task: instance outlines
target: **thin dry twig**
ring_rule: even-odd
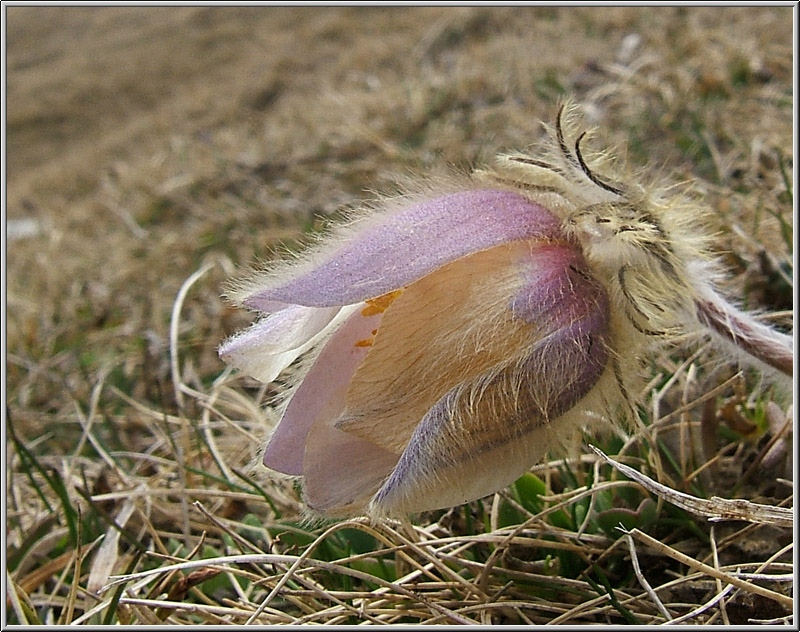
[[[597,448],[590,445],[590,449],[612,466],[653,493],[675,505],[695,514],[706,517],[710,521],[741,520],[761,524],[766,524],[786,528],[794,527],[794,510],[785,508],[753,503],[743,499],[725,499],[715,496],[707,501],[670,488],[655,481],[635,470],[610,458]]]

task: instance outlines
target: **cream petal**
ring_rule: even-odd
[[[296,305],[292,305],[257,321],[249,328],[225,341],[220,347],[220,355],[226,360],[231,356],[240,352],[240,348],[252,346],[258,348],[259,353],[278,353],[301,346],[325,327],[339,311],[339,307],[327,308],[312,308]]]
[[[558,326],[550,323],[551,315],[541,314],[538,323],[528,312],[517,307],[514,299],[526,283],[546,287],[575,258],[574,247],[565,243],[532,241],[512,243],[474,254],[451,263],[408,287],[387,309],[370,352],[353,377],[348,392],[346,409],[336,426],[398,454],[402,452],[419,422],[441,397],[460,383],[469,381],[514,357]],[[559,285],[546,292],[539,291],[541,301],[552,304],[551,294],[560,295],[564,288]]]
[[[500,372],[491,372],[470,383],[457,386],[438,402],[416,428],[395,469],[372,501],[370,512],[382,515],[397,515],[452,506],[473,500],[492,493],[510,484],[570,432],[581,418],[573,408],[596,384],[606,367],[607,351],[604,342],[605,331],[602,327],[588,328],[583,324],[570,323],[559,332],[538,343],[525,358],[513,358]]]

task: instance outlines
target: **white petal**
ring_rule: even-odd
[[[324,339],[360,305],[341,308],[309,308],[298,306],[293,306],[262,319],[246,330],[226,340],[220,348],[219,353],[222,359],[249,375],[265,383],[269,383],[275,380],[281,372],[303,353]]]

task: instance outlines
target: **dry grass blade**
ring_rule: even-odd
[[[93,593],[98,592],[105,584],[118,561],[119,555],[118,545],[121,537],[119,529],[123,529],[135,510],[135,503],[130,499],[123,506],[115,520],[117,528],[110,527],[105,533],[105,537],[99,548],[93,563],[87,583],[87,590]]]
[[[397,584],[384,581],[379,578],[341,565],[319,561],[302,556],[264,555],[238,555],[174,564],[164,567],[123,576],[111,577],[105,591],[118,584],[137,579],[146,579],[151,580],[163,574],[183,570],[202,568],[208,570],[230,564],[278,564],[292,562],[291,570],[283,576],[294,574],[303,565],[344,574],[367,581],[377,583],[385,588],[426,605],[453,622],[464,624],[474,623],[434,602],[430,602]],[[257,611],[250,613],[250,620],[255,622],[259,613],[265,610],[272,598],[272,593],[259,606]],[[272,592],[276,594],[286,582],[282,580]]]
[[[31,625],[26,610],[23,606],[23,601],[20,596],[20,592],[24,593],[24,590],[15,583],[9,573],[7,571],[6,584],[8,588],[8,600],[14,611],[19,622],[23,625]]]
[[[170,328],[170,351],[172,379],[176,400],[178,404],[179,410],[183,411],[183,399],[186,388],[181,378],[178,347],[180,322],[180,317],[184,302],[189,291],[194,284],[213,267],[213,264],[206,264],[187,278],[180,288],[172,308]]]
[[[695,569],[749,592],[771,599],[791,608],[795,605],[792,597],[772,591],[746,581],[737,576],[718,570],[676,550],[635,529],[628,534],[660,552]]]
[[[626,536],[631,556],[634,572],[639,582],[656,605],[661,613],[668,622],[673,619],[672,615],[665,607],[642,573],[640,566],[638,557],[633,539],[629,536]]]

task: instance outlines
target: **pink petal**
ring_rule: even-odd
[[[304,490],[306,503],[313,509],[332,517],[342,517],[361,512],[397,463],[399,455],[380,448],[370,442],[338,430],[328,422],[319,421],[309,435],[305,450],[304,475]]]
[[[579,248],[560,243],[551,243],[537,244],[531,252],[525,270],[526,285],[511,299],[511,308],[515,316],[553,333],[560,334],[567,332],[576,338],[583,335],[598,334],[604,335],[609,325],[609,303],[605,288],[592,276],[591,271]]]
[[[472,190],[455,193],[424,201],[387,217],[381,222],[354,233],[344,245],[332,253],[321,257],[321,261],[299,277],[272,287],[259,288],[246,295],[242,302],[249,307],[269,313],[289,303],[320,307],[353,304],[405,286],[447,263],[467,255],[507,242],[535,238],[565,239],[560,228],[560,221],[550,212],[520,194],[498,190]]]
[[[292,475],[303,475],[303,458],[307,436],[313,424],[320,420],[336,419],[343,409],[346,390],[353,374],[368,352],[368,347],[356,346],[356,342],[371,337],[371,333],[379,324],[381,315],[363,316],[360,310],[355,310],[335,332],[322,350],[302,382],[293,395],[281,419],[266,448],[263,461],[266,466],[277,471]]]

